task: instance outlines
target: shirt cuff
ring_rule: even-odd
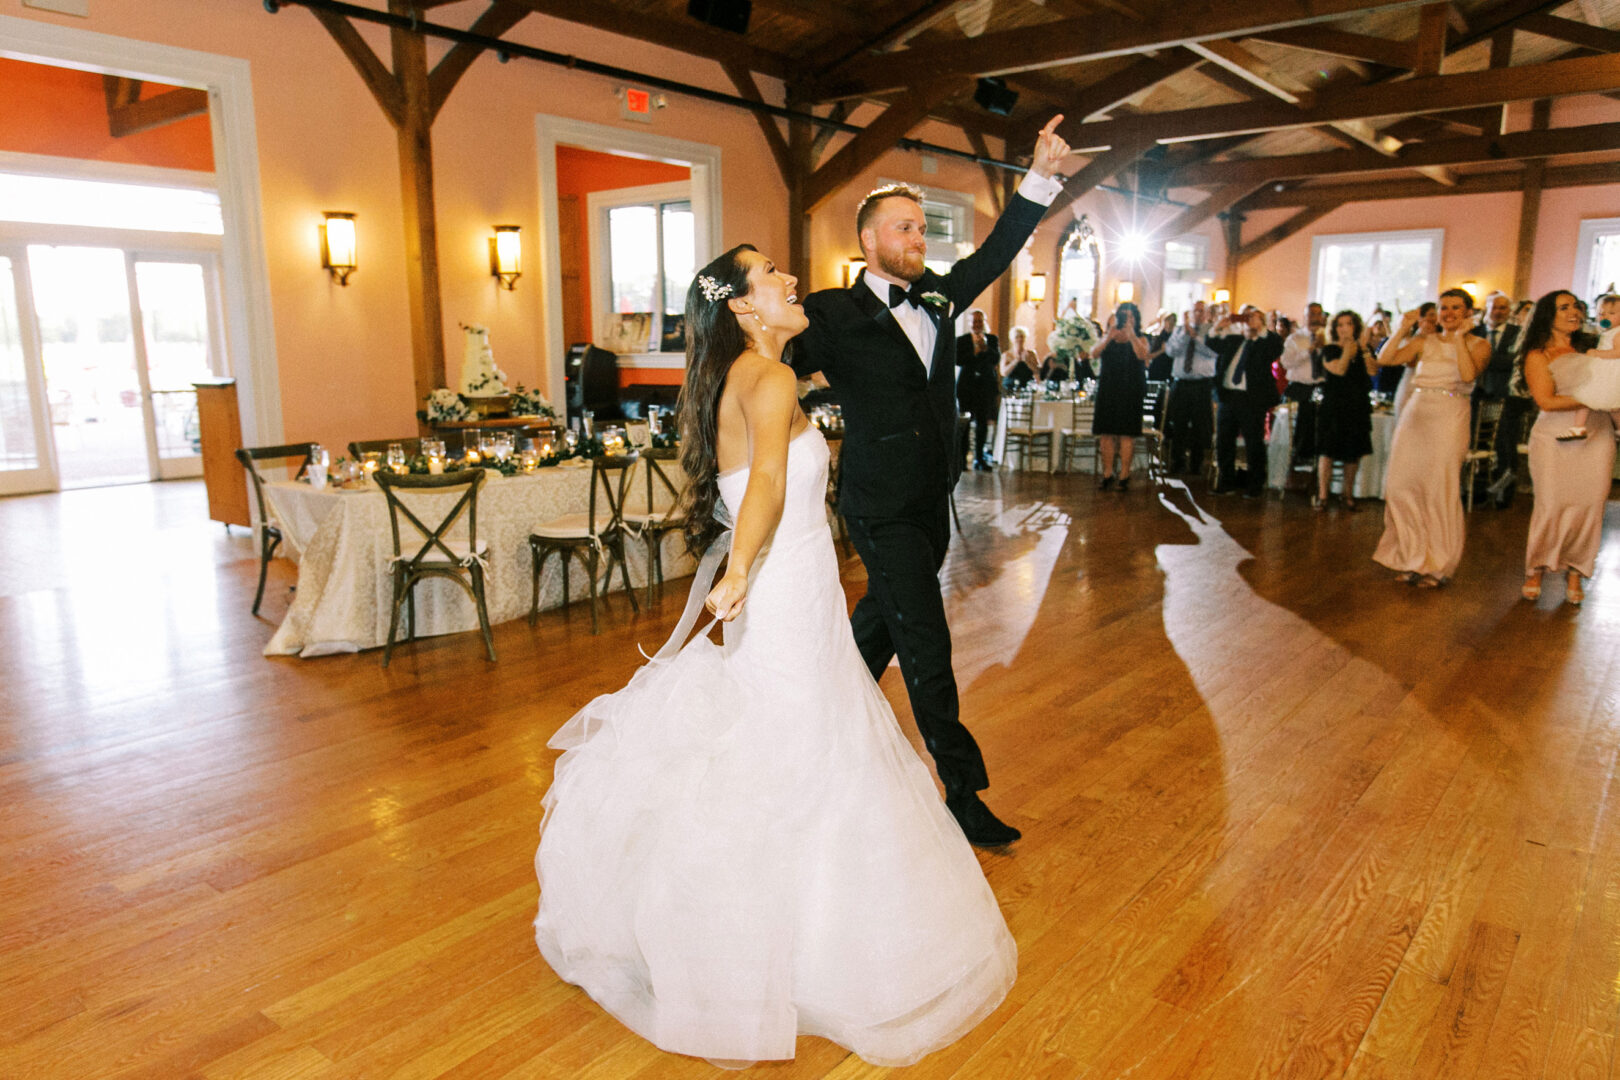
[[[1057,195],[1062,189],[1064,184],[1054,177],[1044,177],[1031,171],[1025,174],[1017,190],[1019,195],[1042,206],[1050,206]]]

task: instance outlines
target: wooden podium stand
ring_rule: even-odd
[[[234,452],[243,445],[235,379],[221,378],[193,382],[197,395],[202,463],[210,519],[250,529],[252,522],[246,474]]]

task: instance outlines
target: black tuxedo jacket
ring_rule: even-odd
[[[964,411],[992,413],[996,410],[999,397],[1000,383],[999,365],[1001,352],[997,335],[985,333],[985,352],[979,355],[974,352],[972,333],[957,336],[955,364],[959,371],[956,384],[957,399]]]
[[[817,291],[803,301],[810,325],[795,341],[791,363],[801,378],[820,370],[840,402],[845,429],[840,469],[840,508],[848,516],[885,517],[928,513],[942,504],[963,468],[955,433],[957,409],[954,381],[956,339],[952,321],[1006,269],[1045,213],[1045,207],[1016,194],[983,245],[942,275],[926,269],[919,283],[923,291],[943,297],[941,304],[922,308],[937,327],[931,367],[926,368],[887,305],[866,284],[864,271],[850,287]]]
[[[1479,379],[1478,388],[1483,395],[1490,398],[1498,398],[1507,396],[1514,365],[1516,343],[1520,328],[1517,324],[1510,322],[1501,328],[1496,345],[1492,350],[1486,366]],[[1471,333],[1489,340],[1489,329],[1482,325],[1474,328]]]
[[[1280,399],[1272,369],[1273,364],[1280,358],[1283,348],[1283,341],[1279,335],[1268,331],[1251,340],[1241,333],[1207,339],[1217,358],[1215,384],[1218,397],[1224,401],[1236,399],[1239,395],[1225,386],[1226,372],[1241,345],[1246,341],[1250,344],[1243,356],[1245,389],[1241,395],[1248,402],[1270,409],[1279,403]]]

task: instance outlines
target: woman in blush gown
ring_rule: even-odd
[[[1468,333],[1473,306],[1471,295],[1461,289],[1448,289],[1439,298],[1437,331],[1411,333],[1421,322],[1417,309],[1404,314],[1401,334],[1394,336],[1377,359],[1381,367],[1417,363],[1407,377],[1412,386],[1411,398],[1401,412],[1391,444],[1385,482],[1385,530],[1372,558],[1397,572],[1398,580],[1433,589],[1449,580],[1460,561],[1465,539],[1465,524],[1460,492],[1460,472],[1469,442],[1470,395],[1474,378],[1488,360],[1489,346],[1486,339]]]
[[[1593,342],[1581,332],[1582,321],[1573,293],[1555,290],[1538,300],[1523,339],[1524,347],[1514,381],[1521,380],[1541,411],[1529,437],[1529,463],[1534,489],[1534,501],[1528,537],[1522,595],[1531,601],[1540,598],[1544,571],[1566,574],[1566,601],[1577,606],[1584,601],[1583,578],[1591,578],[1601,540],[1603,516],[1610,489],[1615,453],[1612,421],[1609,412],[1591,409],[1585,439],[1560,439],[1572,425],[1572,417],[1585,410],[1584,402],[1569,394],[1569,365],[1559,366],[1558,359],[1587,350]]]
[[[680,413],[689,543],[704,554],[686,611],[669,643],[619,691],[595,699],[561,729],[550,744],[563,751],[547,796],[536,865],[542,889],[535,936],[546,962],[627,1026],[663,1049],[729,1065],[793,1057],[799,1034],[830,1038],[874,1065],[906,1065],[960,1037],[998,1006],[1016,977],[1016,948],[974,854],[863,662],[853,639],[825,507],[828,447],[797,407],[794,375],[780,360],[785,344],[807,325],[793,294],[795,281],[746,244],[705,266],[689,291],[685,318],[692,334]],[[723,646],[700,632],[682,647],[702,602],[725,625]],[[729,545],[727,572],[708,588]]]

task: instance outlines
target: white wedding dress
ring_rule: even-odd
[[[548,964],[630,1028],[665,1050],[729,1062],[792,1058],[797,1034],[825,1036],[876,1065],[906,1065],[960,1037],[1002,1002],[1016,975],[1016,948],[975,856],[866,668],[853,641],[824,502],[829,451],[813,426],[791,442],[784,511],[771,544],[758,558],[744,612],[725,628],[723,646],[700,634],[677,653],[667,647],[620,691],[592,700],[549,743],[563,751],[547,796],[536,863],[541,889],[535,937]],[[725,504],[738,507],[749,477],[745,468],[718,478]]]

